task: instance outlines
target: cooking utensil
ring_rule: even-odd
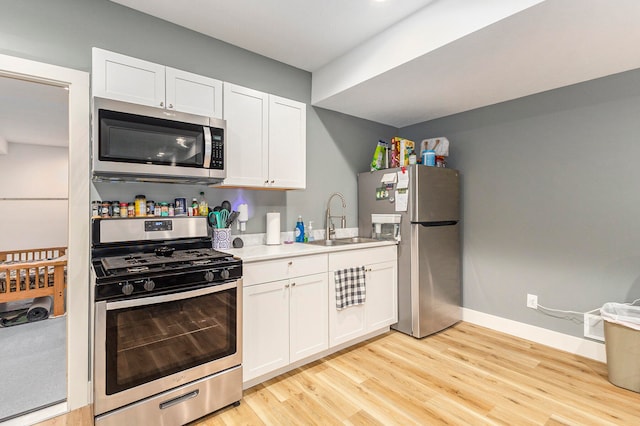
[[[226,223],[227,227],[231,227],[231,225],[238,217],[240,213],[241,212],[236,211],[232,211]]]
[[[210,211],[208,217],[208,219],[209,225],[213,227],[213,228],[217,228],[218,222],[218,216],[216,211]]]
[[[218,225],[219,228],[226,228],[227,226],[227,222],[229,218],[230,214],[229,211],[223,208],[218,213],[219,220]]]
[[[232,210],[231,204],[228,200],[224,200],[221,204],[221,209],[224,209],[228,211],[229,212],[233,211]]]

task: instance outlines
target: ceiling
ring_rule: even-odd
[[[16,143],[68,147],[68,90],[62,87],[14,78],[0,75],[0,139],[10,143]]]
[[[216,0],[112,0],[112,1],[226,42],[307,71],[314,71],[357,46],[433,1],[428,0]]]
[[[640,0],[441,0],[234,0],[111,0],[121,4],[302,69],[312,72],[312,105],[318,106],[397,127],[401,127],[640,67],[637,47],[640,43]]]

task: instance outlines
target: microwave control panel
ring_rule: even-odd
[[[212,155],[210,168],[215,169],[224,170],[224,140],[223,129],[216,128],[212,128]]]

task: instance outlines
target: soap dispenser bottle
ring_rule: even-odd
[[[304,226],[301,215],[298,218],[295,229],[295,242],[304,242]]]
[[[313,221],[309,221],[309,224],[306,231],[307,238],[307,242],[311,242],[314,241],[313,230]]]

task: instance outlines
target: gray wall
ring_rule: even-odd
[[[464,250],[464,305],[468,308],[578,336],[583,332],[575,316],[549,315],[525,308],[526,293],[538,294],[540,305],[583,312],[600,306],[607,301],[630,301],[640,296],[640,231],[639,168],[640,146],[634,139],[640,132],[640,71],[633,71],[401,129],[400,135],[418,141],[428,137],[447,136],[452,144],[449,165],[461,169],[463,178]],[[92,45],[309,103],[310,99],[311,74],[104,0],[4,0],[0,17],[0,52],[90,72]],[[95,191],[101,198],[123,200],[142,193],[155,200],[196,196],[204,188],[210,203],[249,201],[251,216],[247,232],[263,232],[265,211],[283,212],[282,230],[292,230],[298,213],[321,229],[325,204],[330,193],[341,190],[347,198],[348,226],[357,226],[356,173],[367,169],[377,139],[393,137],[397,129],[310,106],[307,125],[307,189],[295,192],[217,189],[182,185],[128,184],[96,184]]]
[[[304,102],[309,104],[311,95],[311,74],[300,70],[105,0],[3,0],[0,18],[0,53],[87,71],[91,69],[91,47],[98,47]],[[233,190],[181,185],[139,184],[95,184],[91,198],[124,201],[141,193],[156,201],[167,201],[179,196],[191,198],[204,190],[210,204],[218,204],[226,198],[235,205],[245,200],[249,205],[250,218],[246,232],[265,232],[265,211],[281,211],[283,232],[293,230],[297,216],[301,214],[306,223],[312,219],[317,230],[323,226],[326,201],[332,192],[342,191],[347,199],[347,227],[357,227],[357,210],[356,173],[366,169],[377,140],[394,136],[395,128],[331,112],[307,107],[307,189],[292,191]]]
[[[640,170],[637,163],[640,156],[640,70],[636,70],[408,127],[400,130],[402,136],[419,140],[429,137],[447,136],[452,145],[449,164],[461,170],[463,178],[464,270],[464,307],[577,336],[582,336],[581,316],[559,314],[549,315],[525,307],[526,293],[537,294],[541,305],[566,310],[585,311],[600,307],[606,301],[630,301],[640,297]]]

